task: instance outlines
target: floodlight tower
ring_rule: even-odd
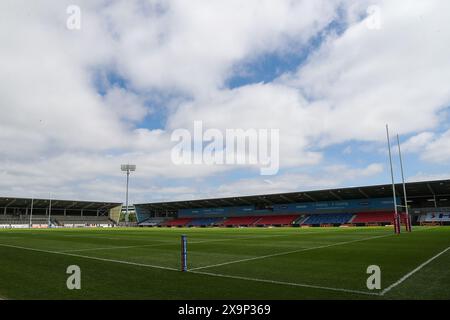
[[[29,224],[29,228],[32,228],[32,218],[33,214],[34,200],[34,195],[31,200],[31,207]]]
[[[51,228],[51,219],[52,203],[52,197],[50,193],[49,201],[48,216],[48,228]]]
[[[129,180],[130,172],[132,172],[136,171],[136,165],[124,164],[122,165],[121,166],[121,171],[126,172],[127,176],[126,189],[126,212],[125,221],[128,222],[129,218],[129,214],[128,201],[129,197],[128,193],[129,185]],[[120,222],[120,214],[119,217],[119,221],[117,222]]]

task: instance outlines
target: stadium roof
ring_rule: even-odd
[[[208,199],[140,204],[135,204],[156,211],[188,209],[238,206],[257,205],[266,205],[296,203],[326,201],[334,201],[369,198],[379,198],[392,197],[392,184],[380,185],[344,188],[310,191],[305,191],[286,193],[249,196]],[[437,180],[435,181],[414,182],[406,184],[406,188],[408,199],[421,198],[437,196],[450,196],[450,180]],[[399,196],[403,196],[403,191],[402,184],[395,184],[396,191]]]
[[[89,210],[111,209],[121,205],[121,203],[101,202],[80,201],[66,200],[62,200],[52,199],[51,202],[52,207],[56,209],[67,209],[82,210],[86,209]],[[24,208],[31,207],[31,203],[32,199],[28,198],[1,197],[0,197],[0,208],[10,207],[19,208]],[[50,203],[50,199],[33,199],[33,208],[45,208],[49,207]]]

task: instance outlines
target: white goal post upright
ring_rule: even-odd
[[[389,156],[390,166],[392,185],[393,192],[394,210],[394,229],[396,234],[400,234],[401,230],[400,229],[400,221],[398,211],[396,195],[395,185],[393,167],[392,161],[391,148],[388,125],[386,125],[387,140],[388,146]]]
[[[187,236],[185,235],[181,235],[181,271],[183,272],[187,272]]]
[[[401,149],[399,137],[398,133],[397,135],[397,139],[398,149],[399,153],[400,165],[402,179],[403,191],[404,195],[405,219],[406,229],[409,233],[410,232],[412,231],[412,227],[411,220],[409,213],[407,195],[406,191],[406,187],[404,175],[403,164]]]

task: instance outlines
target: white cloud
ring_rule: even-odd
[[[209,95],[210,91],[222,86],[233,65],[241,60],[253,58],[263,53],[288,50],[293,42],[297,45],[304,44],[331,21],[336,14],[336,9],[341,1],[337,0],[297,1],[272,1],[266,0],[194,1],[174,0],[165,1],[137,2],[111,2],[102,14],[114,26],[109,33],[115,35],[115,44],[119,69],[132,80],[133,84],[144,89],[150,87],[178,90],[196,96]]]
[[[432,163],[438,163],[442,164],[447,163],[450,159],[450,129],[426,145],[420,152],[421,157],[425,160]]]
[[[225,184],[219,187],[218,194],[228,196],[251,195],[273,193],[293,192],[301,190],[304,191],[310,190],[327,189],[342,186],[349,186],[349,183],[362,181],[359,179],[376,176],[383,171],[383,165],[374,163],[362,168],[354,168],[344,165],[328,166],[324,167],[322,171],[318,173],[301,173],[285,174],[277,176],[266,182],[263,177],[251,179],[243,179],[229,184]]]
[[[272,84],[255,84],[232,90],[223,90],[212,95],[206,100],[185,104],[172,116],[168,124],[170,128],[191,128],[194,120],[202,120],[205,126],[222,130],[239,128],[246,129],[280,129],[280,164],[287,167],[317,164],[322,160],[321,153],[308,150],[312,145],[311,138],[318,135],[323,125],[320,106],[312,108],[297,91],[291,88]]]
[[[402,145],[402,151],[418,154],[421,159],[429,163],[438,164],[444,164],[450,161],[450,130],[438,134],[431,132],[423,132],[411,137],[406,141]],[[425,175],[422,172],[421,175]]]
[[[435,134],[432,132],[423,132],[421,133],[416,135],[410,138],[401,145],[402,151],[405,152],[419,152],[423,151],[426,146],[435,139]]]
[[[82,19],[80,32],[66,29],[66,8],[71,2],[8,0],[0,2],[0,37],[2,41],[0,68],[0,193],[16,195],[57,190],[62,197],[89,198],[93,196],[104,199],[118,197],[122,177],[117,165],[123,162],[135,162],[138,166],[136,193],[140,199],[195,196],[202,193],[196,182],[209,177],[209,191],[219,184],[214,178],[235,168],[214,166],[174,166],[170,161],[170,132],[176,128],[189,128],[195,120],[203,120],[209,128],[280,128],[282,169],[325,166],[323,146],[355,140],[383,141],[386,121],[399,133],[423,133],[405,144],[405,151],[416,152],[422,144],[426,151],[422,157],[425,161],[443,162],[449,159],[449,132],[439,136],[432,132],[437,125],[446,125],[437,113],[450,105],[448,85],[450,78],[450,31],[447,27],[450,5],[442,1],[374,1],[382,9],[383,27],[377,31],[367,29],[361,18],[370,2],[337,0],[329,1],[183,1],[80,1]],[[237,66],[253,61],[267,53],[290,54],[310,49],[308,42],[339,16],[341,10],[350,27],[341,35],[325,32],[326,42],[295,71],[270,82],[229,89],[223,86],[227,79],[235,74]],[[374,166],[353,170],[349,167],[327,168],[323,177],[292,175],[292,179],[325,187],[375,175],[381,168]],[[154,130],[137,127],[139,123],[157,112],[146,102],[156,94],[176,98],[168,101],[158,100],[163,105],[167,102],[167,126]],[[264,183],[256,179],[243,192],[302,188],[302,183],[292,182],[287,174]],[[126,87],[111,81],[110,74],[126,82]],[[233,190],[222,187],[218,191],[226,193]],[[105,91],[103,95],[98,92],[99,86]]]
[[[122,88],[116,87],[112,87],[106,92],[104,99],[104,103],[110,108],[112,112],[116,113],[119,117],[127,120],[136,121],[142,120],[145,116],[149,115],[150,111],[145,105],[144,99],[139,95]]]
[[[362,140],[383,140],[384,124],[390,123],[392,128],[401,133],[409,133],[433,128],[439,123],[438,112],[450,104],[450,92],[447,85],[450,80],[450,47],[446,44],[450,38],[450,29],[446,28],[450,4],[442,1],[410,1],[389,0],[374,2],[380,7],[383,24],[381,30],[370,30],[363,21],[355,24],[346,30],[342,36],[332,36],[309,60],[297,73],[289,77],[284,77],[283,81],[295,87],[299,87],[310,99],[324,103],[329,110],[324,116],[328,118],[324,132],[323,144],[329,144],[356,138]]]
[[[408,182],[426,181],[441,180],[450,179],[450,172],[437,174],[433,174],[421,172],[418,172],[418,173],[408,178],[407,181]]]

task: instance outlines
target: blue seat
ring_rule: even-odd
[[[200,219],[195,219],[188,223],[188,226],[210,226],[215,224],[224,219],[220,218],[198,218]]]
[[[348,213],[345,213],[341,214],[318,214],[309,216],[303,223],[304,224],[310,225],[331,224],[344,224],[349,222],[353,215],[353,214]]]

